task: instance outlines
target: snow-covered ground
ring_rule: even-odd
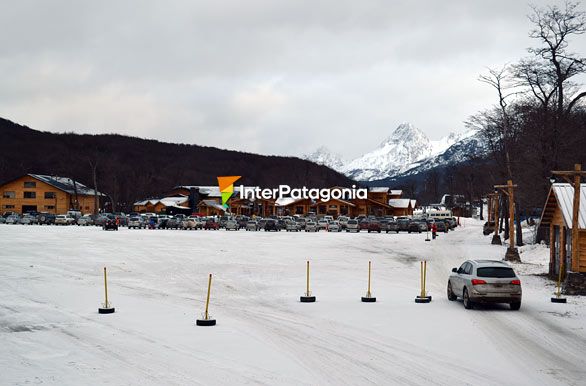
[[[505,247],[490,246],[490,236],[482,236],[481,223],[469,219],[457,230],[428,243],[421,234],[361,234],[231,232],[221,231],[122,230],[109,233],[93,227],[0,226],[0,384],[54,384],[58,385],[111,384],[171,385],[176,384],[442,384],[521,385],[583,384],[586,377],[586,299],[572,296],[565,305],[549,303],[554,284],[536,274],[546,272],[548,250],[543,246],[522,247],[521,257],[529,262],[515,266],[523,282],[524,297],[521,311],[511,311],[504,304],[466,311],[460,302],[448,302],[444,292],[449,271],[468,258],[502,258]],[[214,327],[196,327],[193,322],[203,312],[208,272],[214,274],[210,311],[219,323]],[[419,260],[428,259],[428,289],[434,300],[429,304],[414,304],[419,287]],[[103,316],[96,312],[103,296],[102,266],[109,268],[110,297],[117,313]],[[312,288],[318,302],[311,304],[298,302],[305,285],[305,260],[311,260]],[[375,303],[360,303],[360,297],[366,293],[368,259],[373,261],[373,293],[379,300]]]

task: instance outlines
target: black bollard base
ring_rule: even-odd
[[[196,325],[199,326],[215,326],[216,324],[216,320],[214,319],[197,319],[196,321]]]
[[[491,243],[493,245],[502,245],[502,243],[500,235],[495,233],[492,238]]]
[[[376,297],[368,296],[363,296],[365,297],[361,297],[361,301],[364,302],[376,302]]]
[[[566,303],[567,301],[567,299],[566,298],[558,297],[552,297],[551,300],[552,303]]]
[[[113,307],[102,307],[98,309],[99,314],[108,314],[115,313],[115,308]]]
[[[307,303],[314,302],[316,301],[316,297],[314,296],[301,296],[300,298],[300,302]]]
[[[415,299],[415,303],[427,303],[431,302],[432,298],[432,296],[428,296],[420,297],[422,296],[417,296]]]

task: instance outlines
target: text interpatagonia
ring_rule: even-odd
[[[350,188],[343,188],[339,187],[329,188],[309,188],[305,187],[299,188],[292,188],[288,185],[281,185],[277,188],[246,187],[240,184],[239,194],[241,199],[278,199],[282,198],[303,199],[308,199],[325,202],[331,199],[341,199],[345,200],[358,199],[367,199],[367,188],[357,188],[355,184]]]

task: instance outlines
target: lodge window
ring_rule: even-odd
[[[54,192],[45,192],[44,194],[44,198],[47,199],[52,199],[56,198],[56,193]]]
[[[296,206],[296,214],[303,214],[303,206]]]
[[[3,198],[16,198],[16,195],[14,191],[4,191],[3,194]]]
[[[318,206],[319,214],[325,214],[327,210],[326,209],[326,205],[320,205]]]
[[[24,184],[24,188],[36,188],[36,182],[34,181],[25,181]]]
[[[55,208],[55,206],[53,205],[45,205],[44,208],[48,210],[54,210]]]
[[[23,198],[28,199],[32,199],[36,198],[36,192],[25,191],[23,195]]]
[[[13,205],[3,205],[3,209],[13,209],[16,207]]]

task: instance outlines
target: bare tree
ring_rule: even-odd
[[[586,96],[586,91],[580,92],[571,81],[573,77],[586,72],[586,58],[580,57],[568,50],[569,40],[572,36],[585,34],[586,30],[586,14],[577,9],[578,3],[566,2],[562,9],[556,5],[544,8],[532,7],[533,12],[529,15],[529,19],[535,26],[528,35],[542,43],[539,47],[531,48],[527,50],[534,55],[534,59],[520,63],[520,78],[525,80],[535,96],[545,108],[553,101],[552,128],[552,167],[557,168],[560,154],[559,137],[559,131],[565,120],[577,103]]]

